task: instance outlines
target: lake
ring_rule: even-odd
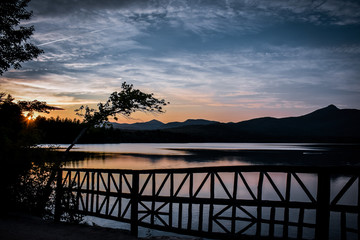
[[[72,158],[76,161],[67,162],[64,167],[93,168],[133,169],[185,168],[194,167],[217,166],[245,165],[264,164],[315,165],[350,165],[357,164],[358,146],[349,144],[333,144],[295,143],[155,143],[123,143],[121,144],[77,144],[70,152],[76,152],[89,153],[76,158]],[[60,149],[68,146],[59,144]]]
[[[72,151],[74,155],[72,157],[73,161],[67,162],[64,167],[73,168],[149,169],[180,168],[219,166],[258,165],[319,165],[324,166],[329,165],[358,165],[359,149],[357,145],[345,144],[312,144],[305,143],[301,144],[293,143],[190,143],[184,144],[165,143],[161,144],[78,144]],[[91,217],[86,217],[86,221],[91,224],[93,223],[103,226],[117,228],[130,228],[127,224]],[[303,183],[308,187],[311,192],[315,192],[316,178],[313,174],[303,174],[302,179]],[[171,233],[165,233],[143,228],[140,228],[139,237],[165,235],[175,235]],[[337,186],[337,192],[341,189],[349,178],[339,177],[332,180],[332,185]],[[284,179],[284,174],[276,175],[272,175],[274,181],[284,189],[280,189],[283,194],[285,190]],[[332,225],[331,234],[335,240],[340,233],[336,220]],[[253,176],[249,175],[247,180],[252,183],[249,185],[256,190],[258,175]],[[231,186],[232,176],[227,179],[225,175],[223,176],[224,184]],[[308,220],[313,222],[315,218],[314,212],[310,212],[307,216]],[[293,191],[292,197],[297,197],[302,200],[303,196],[297,196],[299,187]],[[357,199],[357,191],[348,196],[348,200]],[[264,198],[267,194],[270,199],[274,197],[271,192],[264,192]],[[296,213],[289,218],[296,221]],[[66,149],[67,145],[59,145],[59,147]],[[336,214],[331,219],[337,219]],[[205,196],[209,192],[203,192]]]

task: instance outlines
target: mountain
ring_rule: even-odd
[[[112,123],[115,130],[122,130],[121,137],[114,137],[120,139],[120,141],[139,142],[360,142],[360,110],[352,109],[340,109],[333,105],[328,106],[305,115],[294,117],[277,118],[269,117],[258,118],[235,123],[223,123],[199,119],[190,119],[183,122],[171,122],[166,124],[156,120],[141,123],[125,124]],[[114,139],[111,141],[119,141]]]
[[[216,123],[220,123],[218,122],[200,119],[189,119],[183,122],[171,122],[166,124],[161,122],[157,120],[153,120],[146,122],[136,123],[132,124],[128,124],[110,123],[113,127],[114,129],[131,130],[160,130],[174,128],[192,126],[203,126]]]
[[[350,141],[360,141],[360,110],[352,109],[340,109],[333,105],[328,106],[305,115],[296,117],[278,118],[267,117],[254,119],[235,123],[218,123],[202,126],[188,126],[169,129],[168,132],[187,134],[189,138],[199,141],[205,140],[208,141],[257,141],[305,141],[314,142],[319,141],[323,142]]]
[[[115,122],[110,123],[113,127],[114,129],[133,130],[156,130],[161,128],[165,124],[157,120],[150,120],[152,121],[136,123],[132,124],[125,124],[113,123]]]

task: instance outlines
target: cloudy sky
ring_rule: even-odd
[[[340,108],[360,108],[360,2],[356,0],[174,0],[32,0],[29,5],[34,14],[28,25],[34,25],[36,30],[31,40],[45,51],[37,60],[25,63],[22,69],[9,71],[0,78],[1,90],[12,94],[18,99],[38,99],[66,109],[52,114],[74,117],[73,110],[83,104],[92,104],[106,100],[110,93],[120,89],[121,83],[125,81],[146,92],[153,92],[156,97],[164,98],[171,103],[164,115],[135,114],[132,119],[119,118],[119,122],[132,122],[147,121],[155,118],[164,122],[185,120],[189,118],[201,118],[226,122],[235,122],[256,117],[270,116],[279,117],[301,115],[333,103]]]

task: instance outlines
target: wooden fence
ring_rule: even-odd
[[[62,215],[71,212],[129,223],[133,234],[138,236],[138,226],[164,231],[210,238],[233,239],[312,239],[344,239],[360,239],[360,179],[360,167],[316,167],[272,166],[232,166],[230,167],[216,167],[177,169],[143,170],[85,169],[68,168],[58,169],[57,177],[55,219],[59,221]]]

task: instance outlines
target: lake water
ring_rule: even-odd
[[[161,143],[157,144],[151,143],[137,143],[133,144],[125,143],[123,144],[78,144],[70,151],[75,152],[85,152],[90,154],[79,159],[81,161],[74,161],[66,163],[65,167],[96,168],[129,169],[148,169],[171,168],[180,168],[214,166],[249,165],[260,164],[301,164],[299,165],[316,164],[319,160],[319,164],[323,164],[324,156],[333,145],[316,144],[280,143],[185,143],[181,144],[167,143]],[[329,158],[326,164],[334,164]],[[66,148],[68,145],[58,145],[62,148]],[[347,164],[345,161],[340,164]]]
[[[196,143],[176,144],[172,143],[150,144],[139,144],[78,144],[71,151],[75,153],[87,153],[73,156],[73,161],[67,162],[64,167],[75,168],[148,169],[181,168],[203,167],[210,166],[227,166],[264,164],[269,165],[273,164],[278,165],[358,165],[358,154],[356,145],[326,144],[318,144],[276,143]],[[86,217],[86,221],[91,224],[93,223],[103,226],[117,228],[130,228],[127,224],[91,217]],[[304,183],[315,196],[317,181],[313,174],[306,174],[301,177]],[[139,237],[163,235],[175,235],[148,229],[140,228]],[[340,177],[333,180],[332,185],[337,187],[337,193],[349,179]],[[274,174],[273,180],[284,189],[280,189],[284,195],[285,188],[283,176]],[[336,239],[340,235],[337,220],[332,225],[332,239]],[[252,182],[254,191],[256,191],[258,175],[253,177],[249,176],[248,182]],[[231,184],[233,177],[227,178],[223,176],[225,185]],[[310,223],[315,220],[314,212],[310,212],[308,216]],[[357,199],[357,191],[352,193],[349,199]],[[295,189],[291,197],[296,197],[297,189]],[[61,148],[66,148],[68,145],[60,145]],[[273,197],[269,191],[269,198]],[[264,197],[268,194],[265,192]],[[290,217],[296,218],[295,215]]]

